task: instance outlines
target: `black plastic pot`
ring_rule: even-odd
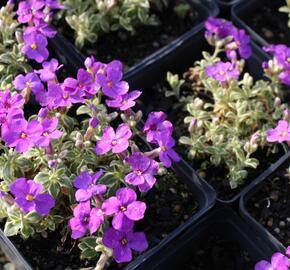
[[[252,40],[258,44],[260,46],[266,46],[270,44],[266,41],[266,40],[243,21],[243,18],[247,17],[252,16],[259,5],[261,5],[261,1],[257,0],[248,0],[246,1],[242,1],[233,6],[231,12],[232,21],[239,27],[245,29],[251,36]]]
[[[156,111],[161,110],[166,112],[169,116],[169,117],[174,119],[175,115],[172,111],[173,101],[167,103],[162,101],[158,106],[158,108],[155,107],[156,104],[152,105],[152,98],[154,98],[154,93],[152,89],[152,86],[159,82],[164,80],[167,71],[180,74],[187,70],[194,62],[202,58],[201,52],[210,48],[209,47],[204,38],[204,29],[201,29],[195,36],[185,42],[167,57],[160,58],[158,62],[153,66],[147,67],[143,67],[143,69],[136,70],[136,76],[130,78],[131,84],[131,88],[144,90],[140,99],[143,104],[138,104],[145,114],[149,113],[151,111]],[[251,58],[246,61],[246,70],[256,79],[260,79],[263,75],[261,66],[263,61],[267,60],[269,56],[265,53],[256,45],[252,43],[253,54]],[[242,191],[230,199],[223,199],[217,194],[219,202],[223,204],[230,204],[237,203]]]
[[[149,259],[161,250],[165,246],[170,242],[175,241],[174,239],[178,237],[193,224],[203,216],[214,206],[216,198],[216,194],[214,190],[204,181],[198,177],[194,170],[193,171],[182,159],[178,164],[175,164],[173,168],[176,172],[184,181],[188,186],[189,189],[192,193],[197,202],[199,207],[197,212],[185,223],[181,225],[173,231],[166,237],[156,246],[144,253],[141,260],[137,258],[136,260],[131,263],[129,267],[134,266],[134,269],[138,268],[144,259]],[[32,269],[27,262],[26,259],[21,256],[21,251],[18,251],[10,240],[5,236],[0,229],[0,246],[3,250],[3,251],[15,265],[17,265],[20,270],[32,270]]]
[[[242,217],[249,225],[256,234],[258,236],[262,238],[268,238],[277,251],[284,252],[285,248],[282,243],[275,238],[272,234],[253,218],[246,208],[246,204],[248,200],[262,188],[262,186],[266,184],[269,177],[276,172],[279,168],[288,163],[290,163],[290,151],[282,157],[266,171],[259,177],[249,185],[247,189],[244,190],[239,202],[239,212]]]
[[[209,215],[204,217],[198,222],[194,224],[188,221],[187,230],[171,241],[164,245],[162,249],[156,250],[152,250],[153,255],[149,258],[144,255],[139,257],[132,263],[125,268],[127,270],[158,270],[164,269],[169,270],[186,269],[186,262],[190,261],[193,253],[199,251],[199,246],[203,243],[212,235],[217,235],[224,239],[237,242],[243,250],[247,252],[254,263],[262,259],[268,259],[277,248],[265,237],[261,237],[254,232],[234,211],[227,207],[223,207],[212,211]]]
[[[139,63],[130,68],[126,73],[126,79],[133,78],[140,69],[144,69],[144,67],[149,67],[156,64],[160,58],[166,57],[170,57],[170,54],[177,48],[183,45],[184,42],[191,38],[203,27],[203,23],[199,23],[190,30],[181,35],[181,36],[169,44],[150,55],[144,59]],[[68,69],[74,73],[78,70],[78,68],[83,66],[84,59],[88,56],[82,55],[66,38],[59,34],[53,39],[50,42],[52,46],[52,52],[57,58],[61,59],[64,64]],[[188,0],[192,7],[194,9],[198,11],[203,20],[206,20],[208,16],[215,16],[219,13],[219,9],[214,0]]]
[[[230,19],[231,12],[231,8],[236,4],[240,2],[241,2],[246,0],[216,0],[217,3],[220,9],[220,16],[227,19]]]

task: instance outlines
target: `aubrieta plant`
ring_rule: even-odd
[[[265,49],[274,53],[274,59],[264,64],[265,74],[270,80],[260,80],[255,83],[249,72],[242,75],[245,64],[244,59],[251,57],[250,37],[241,29],[237,29],[231,22],[221,19],[210,17],[205,24],[206,30],[205,35],[207,42],[215,48],[213,55],[203,51],[203,59],[195,63],[194,67],[184,74],[184,80],[180,80],[177,75],[168,74],[168,81],[173,91],[167,92],[167,96],[175,95],[188,114],[184,120],[188,127],[189,136],[181,136],[178,142],[188,146],[188,155],[190,159],[201,161],[200,169],[205,170],[213,166],[223,166],[226,171],[226,177],[232,189],[243,183],[248,174],[248,168],[256,168],[259,164],[259,160],[253,156],[258,150],[268,154],[272,152],[277,152],[277,146],[267,142],[267,131],[276,125],[277,120],[282,120],[283,111],[286,109],[286,105],[281,104],[281,99],[277,96],[282,84],[289,84],[289,48],[283,45],[275,46]],[[185,81],[190,82],[190,89],[186,91],[182,90]]]
[[[159,25],[159,20],[156,15],[152,13],[152,8],[161,12],[169,6],[169,0],[97,0],[84,0],[80,1],[76,0],[60,0],[64,7],[63,11],[59,15],[60,18],[65,18],[67,23],[74,31],[75,45],[81,49],[86,43],[95,43],[102,34],[120,30],[124,30],[134,34],[139,26],[144,25]],[[181,2],[175,6],[174,10],[179,17],[184,18],[191,7],[186,3]]]
[[[75,44],[80,48],[82,48],[86,42],[94,43],[102,33],[106,33],[123,29],[130,32],[134,32],[136,27],[141,24],[149,25],[153,25],[157,23],[156,18],[150,14],[150,0],[139,1],[141,0],[114,0],[110,1],[104,0],[97,1],[93,0],[85,0],[81,1],[75,0],[62,0],[60,1],[64,6],[65,8],[61,17],[64,17],[69,26],[75,31]]]
[[[279,252],[273,254],[273,255],[270,262],[263,260],[259,262],[255,265],[255,270],[289,270],[290,266],[290,248],[289,246],[286,250],[286,255],[283,254]]]
[[[288,27],[290,27],[290,0],[284,0],[286,1],[286,5],[281,7],[279,10],[281,12],[287,13],[289,18],[288,23]]]
[[[156,176],[164,174],[173,162],[179,161],[179,157],[173,149],[175,142],[172,137],[173,127],[163,112],[151,112],[142,130],[136,127],[141,124],[142,112],[134,113],[132,109],[141,93],[139,90],[129,91],[129,84],[123,79],[122,63],[116,60],[106,64],[96,61],[92,56],[85,60],[85,68],[78,69],[77,78],[66,77],[63,82],[59,82],[56,73],[61,67],[56,59],[44,61],[47,57],[45,35],[37,32],[25,40],[27,56],[42,63],[42,68],[16,76],[11,89],[0,92],[1,137],[0,176],[0,218],[5,220],[4,232],[7,236],[18,235],[25,239],[47,230],[53,231],[62,223],[73,239],[79,239],[79,246],[82,252],[82,257],[96,260],[97,269],[103,269],[112,256],[118,263],[132,261],[133,252],[142,252],[147,249],[148,243],[144,232],[135,231],[134,226],[135,222],[142,220],[146,214],[146,205],[143,194],[152,188],[156,182]],[[18,15],[26,18],[23,22],[42,15],[43,1],[25,1],[18,9]],[[37,115],[31,115],[27,118],[25,107],[32,95],[41,107]],[[56,1],[45,1],[53,7],[59,7]],[[76,113],[78,117],[72,117],[75,105],[79,103]],[[31,28],[28,33],[33,33]]]
[[[9,0],[5,6],[1,7],[0,12],[0,85],[2,89],[12,88],[11,83],[15,76],[21,73],[27,73],[33,70],[32,64],[28,59],[33,59],[40,63],[48,58],[47,42],[47,38],[52,38],[56,33],[49,25],[49,23],[53,17],[53,11],[62,7],[56,3],[58,1],[42,1],[38,0],[20,1],[19,0],[17,12],[14,12],[14,0]]]

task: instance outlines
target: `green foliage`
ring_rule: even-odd
[[[253,83],[253,78],[246,72],[241,80],[231,80],[228,85],[224,85],[212,78],[205,75],[205,68],[219,61],[217,49],[212,56],[208,53],[203,53],[204,58],[200,61],[196,62],[195,66],[185,73],[184,77],[187,78],[194,75],[195,81],[192,85],[192,95],[185,97],[181,95],[179,90],[183,84],[183,80],[178,80],[178,75],[169,74],[167,77],[169,83],[172,87],[172,93],[166,93],[166,96],[175,95],[188,113],[184,120],[188,127],[189,134],[180,137],[179,142],[187,146],[189,159],[202,161],[200,168],[207,170],[211,166],[223,167],[227,173],[227,178],[232,189],[243,183],[248,174],[248,169],[251,168],[255,169],[259,164],[259,160],[252,156],[258,150],[262,150],[266,152],[276,151],[276,148],[266,142],[266,131],[276,125],[277,120],[281,119],[283,111],[287,106],[284,104],[276,106],[275,102],[277,87],[277,83],[261,80]],[[242,71],[245,63],[242,59],[238,64]],[[200,95],[200,88],[204,94]],[[197,89],[197,85],[202,86]],[[205,94],[208,98],[204,99]]]
[[[21,28],[15,18],[15,12],[11,11],[12,7],[11,5],[8,5],[1,7],[0,12],[0,89],[4,89],[11,88],[11,83],[15,76],[21,73],[31,70],[31,67],[28,65],[27,60],[20,50],[22,45],[21,34]]]
[[[290,0],[286,0],[286,5],[281,7],[279,10],[281,12],[287,13],[289,18],[288,23],[288,27],[290,27]]]
[[[98,1],[92,0],[85,0],[81,1],[75,0],[61,0],[60,2],[66,7],[60,17],[65,17],[66,21],[75,32],[75,43],[78,47],[82,48],[86,42],[92,43],[96,42],[98,38],[101,34],[122,29],[134,33],[137,26],[142,24],[149,25],[153,25],[157,24],[156,18],[150,14],[150,0],[102,0]]]

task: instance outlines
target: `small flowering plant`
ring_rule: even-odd
[[[178,106],[183,105],[187,115],[184,120],[188,127],[189,135],[180,134],[179,142],[188,147],[188,158],[199,161],[199,170],[207,170],[212,166],[224,168],[225,178],[233,190],[243,183],[247,176],[250,168],[257,168],[260,162],[256,153],[262,151],[268,155],[272,152],[277,152],[278,148],[273,142],[281,142],[289,140],[288,119],[284,112],[287,108],[286,104],[282,104],[278,94],[284,84],[289,84],[288,49],[285,45],[272,46],[266,49],[274,53],[274,59],[263,65],[265,73],[269,80],[260,80],[255,82],[248,72],[243,73],[245,62],[251,55],[250,39],[243,29],[238,29],[230,22],[220,18],[209,17],[205,24],[206,31],[205,35],[207,42],[215,48],[213,55],[203,51],[203,59],[197,62],[194,67],[184,74],[184,79],[179,79],[179,76],[168,73],[167,78],[172,90],[166,92],[166,96],[175,96],[179,101]],[[278,128],[272,128],[278,123]]]
[[[8,236],[20,234],[24,239],[47,230],[54,230],[65,223],[67,232],[71,234],[71,238],[78,241],[83,257],[97,260],[97,269],[103,269],[112,256],[117,263],[130,262],[133,258],[133,252],[144,252],[149,246],[145,233],[135,228],[135,223],[143,219],[146,214],[147,205],[142,194],[153,188],[157,181],[157,176],[166,173],[166,168],[170,168],[173,162],[179,161],[179,157],[173,149],[175,142],[172,137],[173,127],[163,112],[151,112],[142,129],[137,128],[137,124],[141,125],[142,112],[132,110],[142,92],[138,90],[130,91],[128,83],[123,80],[123,68],[121,62],[115,60],[107,64],[101,63],[90,57],[85,60],[85,67],[78,70],[76,78],[66,77],[61,83],[58,79],[57,73],[62,67],[56,59],[49,59],[49,52],[47,48],[47,39],[54,36],[55,32],[49,25],[54,10],[64,8],[55,1],[31,0],[18,2],[17,18],[22,27],[22,42],[19,50],[26,58],[38,62],[41,66],[35,70],[31,68],[11,74],[11,82],[9,88],[0,92],[0,120],[2,153],[0,157],[0,218],[5,220],[4,233]],[[31,115],[25,111],[32,96],[40,106],[38,113]],[[72,108],[76,108],[76,117],[72,117]]]

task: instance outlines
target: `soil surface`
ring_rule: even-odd
[[[259,4],[253,13],[249,16],[242,18],[247,24],[261,36],[270,44],[277,44],[282,43],[290,45],[290,28],[288,28],[288,17],[286,13],[279,12],[279,8],[286,5],[286,0],[259,0]]]
[[[248,168],[248,176],[244,184],[235,189],[230,188],[228,180],[226,179],[227,171],[222,166],[218,167],[211,166],[205,171],[200,171],[200,165],[205,160],[197,160],[199,159],[189,160],[187,155],[189,148],[185,145],[178,144],[178,139],[182,136],[189,136],[188,125],[184,123],[184,118],[189,115],[185,109],[185,104],[178,102],[175,97],[165,97],[165,91],[170,91],[171,89],[165,79],[163,81],[153,86],[152,89],[145,89],[142,94],[142,102],[137,105],[144,109],[143,112],[146,116],[151,111],[163,111],[167,113],[168,118],[174,125],[174,137],[177,143],[175,148],[183,158],[189,162],[196,171],[209,183],[214,187],[218,194],[218,198],[225,200],[230,200],[236,195],[248,184],[258,176],[281,156],[285,151],[281,148],[278,154],[266,155],[265,151],[257,151],[252,157],[260,159],[260,165],[255,169]],[[187,77],[185,82],[181,87],[181,96],[190,97],[194,95],[208,102],[211,102],[211,96],[202,89],[194,93],[192,89],[197,89],[197,84],[192,88],[190,80]],[[152,98],[152,93],[154,93],[154,98]],[[181,74],[178,78],[182,78]]]
[[[136,34],[133,35],[129,32],[122,30],[102,35],[95,44],[87,43],[81,51],[85,56],[94,55],[99,61],[108,62],[117,59],[123,62],[126,70],[127,69],[140,61],[154,52],[168,44],[190,29],[195,25],[201,21],[201,17],[196,10],[191,9],[184,19],[179,19],[174,10],[174,6],[179,3],[185,1],[181,0],[173,0],[169,6],[169,8],[161,13],[156,10],[152,10],[152,14],[155,14],[159,19],[159,25],[155,26],[141,26],[136,29]],[[60,32],[74,44],[73,32],[64,20],[56,26]]]
[[[268,230],[282,243],[286,246],[290,245],[290,176],[289,165],[290,167],[290,159],[282,170],[280,170],[267,180],[261,189],[248,201],[246,206],[251,215]]]
[[[166,176],[158,177],[156,187],[151,190],[141,200],[145,201],[147,205],[147,209],[145,214],[145,218],[141,221],[136,223],[136,231],[145,231],[150,247],[154,246],[162,240],[169,233],[183,223],[197,211],[198,205],[194,199],[186,185],[182,183],[182,179],[173,172],[169,172]],[[35,270],[71,270],[92,267],[97,263],[87,260],[80,260],[80,251],[76,244],[72,242],[70,236],[63,242],[64,233],[59,230],[50,233],[44,237],[37,234],[36,239],[31,239],[24,241],[19,237],[12,237],[11,240]],[[120,269],[123,267],[113,264],[112,269]]]
[[[191,261],[186,263],[183,268],[179,269],[198,270],[254,270],[254,263],[250,259],[248,253],[242,249],[238,243],[234,241],[225,240],[217,236],[211,236],[207,241],[200,245],[198,249],[192,256]]]

